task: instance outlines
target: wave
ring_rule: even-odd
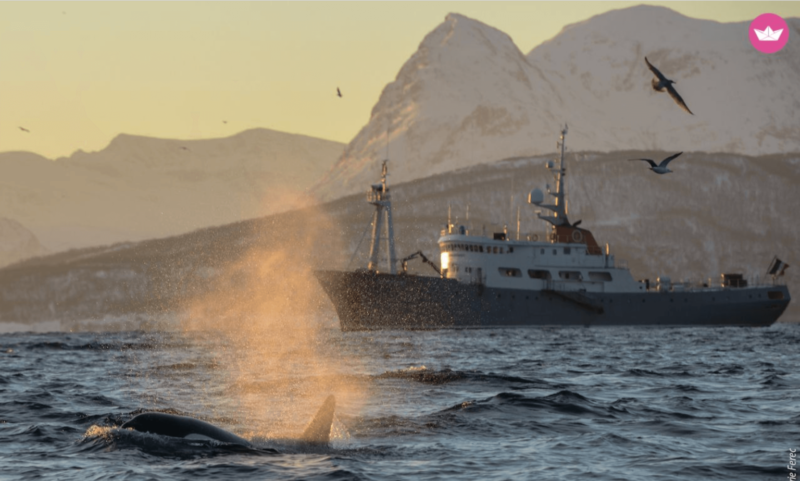
[[[712,374],[731,375],[739,375],[745,372],[745,368],[738,364],[733,364],[735,365],[725,366],[711,372]]]
[[[464,411],[472,413],[502,411],[521,409],[526,410],[546,410],[570,414],[589,414],[601,417],[614,417],[607,408],[596,406],[594,402],[580,394],[567,390],[562,390],[556,393],[542,397],[529,397],[521,394],[506,392],[502,392],[494,396],[481,400],[463,402],[440,411],[440,413],[459,412]]]
[[[526,388],[552,389],[562,387],[542,380],[492,373],[484,373],[480,371],[460,371],[448,369],[438,370],[429,370],[424,367],[385,372],[373,377],[377,379],[403,379],[422,383],[435,385],[459,382],[470,382],[511,385],[511,389],[520,388]]]

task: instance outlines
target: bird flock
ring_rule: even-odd
[[[677,91],[672,85],[676,82],[667,78],[645,57],[645,61],[648,67],[655,76],[651,82],[652,88],[656,91],[661,92],[666,91],[675,102],[679,106],[689,114],[694,115]],[[651,159],[642,158],[638,159],[628,159],[632,161],[643,161],[647,162],[651,165],[650,170],[658,174],[664,174],[672,172],[667,167],[670,161],[681,155],[683,151],[666,158],[657,164]],[[339,87],[336,87],[336,96],[343,99],[343,95]],[[18,126],[19,130],[25,133],[30,133],[30,130],[22,126]],[[181,150],[188,150],[186,146],[181,146]],[[222,120],[222,124],[228,124],[227,120]]]
[[[666,91],[675,102],[679,106],[689,114],[694,115],[684,101],[672,84],[677,83],[667,78],[645,57],[645,61],[648,67],[655,76],[651,82],[652,87],[655,91],[660,92]],[[658,165],[654,160],[645,158],[633,159],[628,159],[631,161],[644,161],[650,164],[650,170],[658,174],[666,174],[672,172],[667,166],[673,160],[684,152],[680,152],[663,159]]]

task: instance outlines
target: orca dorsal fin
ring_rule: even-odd
[[[336,403],[334,395],[329,395],[314,417],[307,426],[301,437],[302,441],[315,444],[327,444],[330,439],[330,434]]]

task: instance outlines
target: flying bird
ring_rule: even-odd
[[[681,155],[683,151],[663,159],[660,164],[656,165],[656,163],[651,159],[647,159],[643,158],[639,159],[628,159],[631,161],[646,161],[651,165],[650,170],[658,174],[664,174],[673,172],[667,168],[669,162]]]
[[[656,77],[652,81],[651,83],[654,90],[661,92],[665,89],[677,104],[690,114],[693,114],[685,103],[684,101],[672,85],[675,82],[666,78],[659,70],[650,63],[646,57],[645,58],[647,65]]]
[[[223,120],[223,122],[222,120],[223,124],[227,124],[227,120]]]
[[[29,133],[31,132],[27,129],[21,126],[18,127],[21,131]]]
[[[339,88],[337,86],[337,96],[341,98],[343,97],[343,96]]]

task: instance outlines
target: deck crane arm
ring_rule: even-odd
[[[419,256],[423,262],[428,264],[435,270],[437,274],[441,275],[439,267],[433,262],[426,257],[421,251],[417,251],[401,260],[402,270],[403,274],[407,273],[407,262]]]

